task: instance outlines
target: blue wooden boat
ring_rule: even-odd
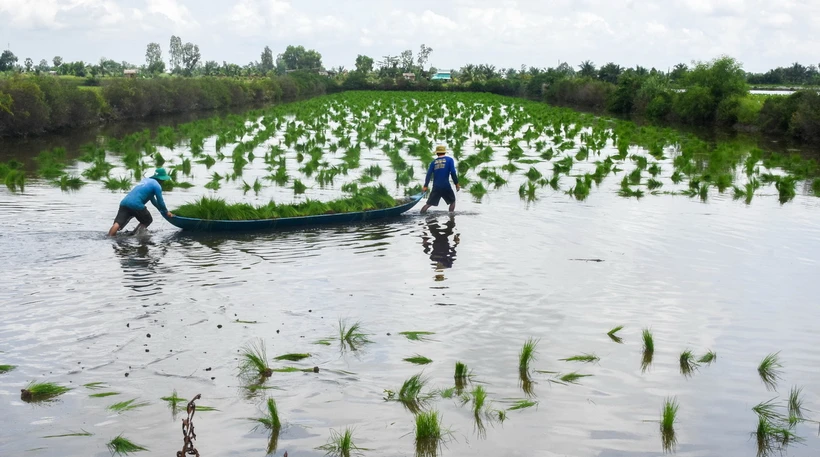
[[[185,231],[208,232],[238,232],[263,231],[306,226],[341,224],[375,220],[399,216],[416,205],[423,195],[421,193],[399,200],[400,204],[389,208],[367,211],[344,213],[256,220],[212,220],[175,216],[170,218],[165,214],[161,214],[169,223]]]

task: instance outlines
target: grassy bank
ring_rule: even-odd
[[[286,75],[260,78],[230,78],[214,77],[145,79],[105,78],[99,86],[81,86],[74,80],[49,76],[18,76],[0,79],[0,136],[29,136],[116,120],[143,119],[153,116],[290,101],[327,93],[329,79],[311,73],[295,72]]]

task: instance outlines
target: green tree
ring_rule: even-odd
[[[201,58],[201,54],[199,50],[198,46],[188,42],[183,46],[182,51],[182,63],[184,67],[184,71],[187,76],[191,75],[199,62]]]
[[[61,66],[63,62],[63,58],[59,56],[56,56],[52,59],[53,65],[55,69]]]
[[[14,66],[18,59],[10,50],[4,50],[0,56],[0,71],[9,71],[14,69]]]
[[[742,64],[735,59],[727,56],[723,56],[707,63],[699,62],[687,75],[684,81],[685,87],[700,86],[708,89],[715,103],[718,104],[728,97],[745,95],[748,91],[745,73],[742,68]]]
[[[50,67],[47,60],[45,59],[41,59],[41,60],[37,66],[36,69],[41,72],[46,72],[50,70]]]
[[[273,55],[271,50],[269,46],[265,46],[261,56],[261,60],[260,67],[263,73],[267,74],[270,71],[274,69],[274,64]]]
[[[620,75],[624,70],[618,65],[612,62],[609,62],[600,68],[598,72],[598,78],[603,81],[610,82],[608,83],[616,84]]]
[[[146,69],[149,74],[157,74],[165,72],[165,64],[163,60],[161,48],[159,43],[152,42],[147,45],[146,54]]]
[[[355,64],[356,72],[367,74],[373,71],[374,59],[368,56],[364,55],[358,55],[356,59]]]
[[[286,49],[284,53],[280,55],[280,61],[283,63],[286,70],[309,70],[321,68],[322,64],[321,59],[322,59],[321,54],[314,50],[307,50],[302,46],[294,46],[290,45]]]
[[[183,46],[181,38],[177,36],[172,36],[170,40],[169,51],[169,66],[172,72],[177,73],[180,69],[180,65],[182,64]]]
[[[400,67],[403,72],[410,72],[413,70],[414,62],[413,54],[412,50],[404,50],[400,55]]]
[[[688,71],[688,67],[685,63],[680,63],[675,65],[669,76],[671,81],[675,82],[680,80],[684,78]]]
[[[24,62],[25,70],[26,72],[30,72],[32,71],[34,67],[33,60],[30,58],[26,58]]]
[[[217,61],[210,60],[205,62],[202,70],[202,74],[209,76],[217,76],[220,71],[220,67]]]
[[[587,60],[582,62],[579,66],[579,70],[578,74],[583,77],[591,78],[595,78],[598,73],[595,65],[591,60]]]
[[[420,49],[417,55],[418,68],[423,71],[429,59],[430,54],[434,51],[432,48],[425,45],[426,44],[421,44]]]

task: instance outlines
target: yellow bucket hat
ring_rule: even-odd
[[[440,145],[436,147],[435,152],[437,154],[446,154],[446,147],[442,145]]]

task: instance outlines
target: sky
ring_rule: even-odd
[[[148,42],[160,43],[165,61],[171,34],[198,45],[203,59],[245,64],[258,60],[266,44],[276,55],[292,44],[319,51],[327,68],[342,66],[352,70],[357,54],[369,55],[377,61],[410,48],[415,54],[422,43],[433,49],[428,64],[439,69],[457,69],[468,63],[488,63],[500,68],[527,66],[553,67],[564,61],[575,66],[588,59],[600,66],[611,61],[626,67],[641,66],[666,70],[676,64],[710,60],[724,54],[737,58],[747,71],[760,72],[797,62],[807,65],[820,63],[820,12],[820,0],[583,0],[293,0],[0,0],[0,48],[10,47],[21,63],[29,56],[35,63],[59,55],[66,61],[98,62],[101,57],[143,65]]]

